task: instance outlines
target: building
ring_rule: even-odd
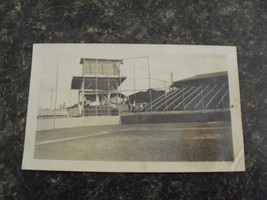
[[[81,116],[90,116],[113,115],[117,115],[119,105],[126,97],[120,93],[118,88],[127,77],[120,74],[120,65],[122,61],[117,59],[107,59],[85,58],[81,58],[80,63],[82,66],[82,75],[73,77],[71,85],[71,89],[78,90],[78,100],[77,107],[79,108]]]

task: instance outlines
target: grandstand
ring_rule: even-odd
[[[136,114],[128,115],[121,115],[122,123],[149,123],[172,122],[188,122],[201,121],[205,122],[210,121],[231,121],[230,112],[230,103],[229,96],[228,77],[227,72],[219,72],[215,73],[202,74],[189,78],[173,82],[165,93],[154,99],[149,103],[137,110]]]
[[[150,103],[146,105],[143,109],[138,111],[166,111],[189,110],[198,110],[221,109],[226,109],[230,107],[229,101],[229,97],[228,80],[227,72],[217,72],[219,73],[214,73],[198,75],[194,77],[174,82],[170,87],[169,91],[155,99]]]

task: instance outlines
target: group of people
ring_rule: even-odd
[[[128,104],[128,111],[130,112],[134,112],[141,111],[146,107],[147,103],[146,102],[142,102],[142,103],[137,105],[135,101],[134,100],[132,104],[130,101],[125,102]]]
[[[135,112],[136,110],[136,105],[135,100],[132,104],[130,101],[127,102],[128,106],[128,111],[131,112]]]

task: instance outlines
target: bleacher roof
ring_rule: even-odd
[[[176,81],[174,81],[170,87],[176,86],[180,84],[197,84],[194,82],[199,81],[203,81],[207,83],[207,82],[212,83],[217,83],[223,81],[223,82],[228,78],[227,73],[227,71],[220,71],[222,72],[218,72],[203,74],[201,74],[188,78]]]
[[[187,81],[196,80],[210,78],[223,76],[227,76],[227,71],[223,71],[219,72],[211,73],[204,74],[200,74],[193,77],[188,78],[176,81],[173,82],[176,83]]]

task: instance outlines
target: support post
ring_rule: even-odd
[[[51,91],[51,95],[50,99],[51,97],[50,102],[50,109],[52,112],[53,108],[52,104],[53,98],[53,92],[54,90],[52,89]]]
[[[70,118],[72,114],[71,110],[72,112],[72,109],[71,106],[72,108],[71,103],[71,95],[72,97],[71,93],[72,95],[71,90],[70,88],[70,98],[69,105],[70,107],[69,112],[69,116]],[[72,77],[73,75],[72,74],[72,70],[73,60],[71,55],[71,62],[70,71]]]
[[[77,107],[78,105],[78,109],[80,112],[80,89],[78,92],[78,102]],[[83,113],[78,113],[81,115]]]
[[[95,88],[96,102],[96,108],[95,106],[96,113],[96,117],[98,114],[97,101],[97,63],[98,65],[97,60],[96,58],[95,73],[96,71],[95,80]]]
[[[120,90],[120,94],[119,92],[120,99],[121,101],[121,67],[119,62],[119,80],[120,86],[119,84]]]
[[[166,85],[166,81],[164,79],[164,89],[166,102],[165,109],[167,112],[168,108],[168,101],[167,103],[168,99],[166,99],[166,87],[165,89]]]
[[[82,69],[83,73],[82,71],[83,76],[82,87],[82,116],[83,118],[85,113],[84,112],[84,84],[85,80],[84,73],[85,69],[84,71],[85,61],[85,60],[83,57],[83,65]]]
[[[119,106],[118,93],[118,83],[116,83],[117,87],[117,111],[119,115]]]
[[[149,104],[150,104],[152,100],[151,85],[150,69],[150,67],[149,56],[148,58],[147,56],[148,62],[148,68],[149,82]],[[152,112],[152,107],[150,107],[150,111]]]
[[[136,103],[136,83],[135,70],[135,61],[133,58],[133,75],[134,79],[133,77],[134,81],[134,100]]]
[[[110,107],[109,109],[110,105],[110,101],[109,92],[109,74],[108,76],[108,88],[107,86],[108,90],[107,92],[108,106],[108,117],[110,114],[110,109],[109,111]]]
[[[56,79],[56,85],[55,98],[54,113],[54,130],[56,127],[56,115],[57,101],[57,97],[58,83],[58,77],[59,63],[59,52],[57,55],[57,64]]]

